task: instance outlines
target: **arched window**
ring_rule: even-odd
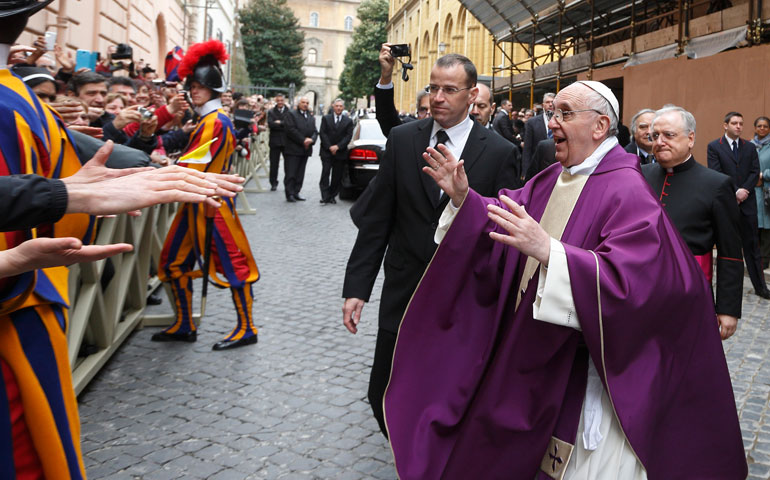
[[[344,29],[347,31],[352,31],[353,29],[353,18],[350,16],[346,16],[344,20]]]
[[[319,14],[316,12],[311,12],[310,17],[310,27],[318,27],[319,23]]]
[[[312,48],[308,50],[307,63],[312,65],[317,63],[317,50],[313,48]]]

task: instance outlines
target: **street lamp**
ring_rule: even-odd
[[[441,41],[438,45],[438,49],[439,53],[443,55],[448,45],[446,43],[442,42]]]

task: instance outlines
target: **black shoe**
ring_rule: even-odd
[[[161,342],[175,341],[186,342],[191,343],[197,341],[197,331],[192,331],[184,333],[173,333],[159,332],[154,334],[151,338],[152,341]]]
[[[294,197],[296,201],[305,201],[306,199],[306,198],[299,195],[300,194],[295,194]]]
[[[326,203],[335,204],[337,203],[335,199],[334,198],[332,198],[326,201],[328,202]]]
[[[292,195],[287,195],[286,200],[288,202],[293,203],[297,201],[297,199]]]
[[[330,202],[326,201],[328,200],[322,199],[319,202],[320,204],[325,205]]]
[[[212,350],[216,351],[232,349],[248,345],[256,344],[258,341],[257,335],[246,337],[236,340],[224,340],[217,343],[213,345]]]
[[[154,293],[149,296],[148,296],[146,301],[147,305],[159,305],[163,303],[163,300],[161,296],[157,294]]]
[[[271,191],[276,191],[277,189],[277,185],[271,185]]]
[[[764,299],[769,299],[770,301],[770,290],[766,289],[765,290],[757,292],[756,291],[756,295]]]

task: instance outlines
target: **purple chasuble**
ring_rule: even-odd
[[[617,146],[606,155],[585,185],[563,234],[573,296],[583,332],[533,319],[532,306],[539,277],[536,272],[515,312],[516,293],[527,256],[489,238],[488,231],[506,233],[487,218],[487,203],[503,206],[498,200],[482,197],[471,190],[413,296],[400,327],[391,377],[384,399],[385,417],[400,479],[504,478],[530,480],[535,478],[552,434],[573,444],[585,387],[585,351],[587,347],[633,451],[652,479],[744,479],[747,469],[735,403],[709,286],[697,263],[640,174],[637,158]],[[562,167],[558,163],[540,173],[519,191],[503,191],[539,222]],[[592,251],[598,256],[600,276],[601,324],[597,301],[597,265]],[[564,416],[569,418],[568,437],[564,438]]]

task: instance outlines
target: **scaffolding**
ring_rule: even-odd
[[[708,43],[709,54],[732,47],[759,44],[766,40],[767,29],[763,28],[768,16],[762,0],[752,0],[731,2],[727,0],[664,1],[648,0],[625,1],[609,0],[527,0],[523,1],[497,0],[460,0],[463,4],[494,36],[495,54],[493,61],[492,89],[495,94],[508,94],[509,99],[514,92],[528,92],[530,107],[534,103],[536,87],[559,90],[564,82],[584,72],[590,80],[595,69],[623,62],[630,65],[683,55],[695,58],[706,50],[703,44]],[[707,42],[689,44],[697,37],[713,37]],[[718,38],[712,38],[724,32],[732,33]],[[516,49],[523,49],[526,55],[517,54]]]

